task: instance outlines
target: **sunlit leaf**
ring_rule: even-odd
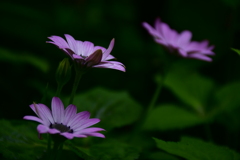
[[[153,139],[156,141],[157,145],[158,148],[163,150],[174,155],[175,155],[179,156],[188,160],[239,160],[240,158],[240,154],[226,147],[220,146],[215,145],[211,143],[205,142],[201,140],[193,138],[185,137],[183,137],[180,142],[166,142],[162,140],[155,138]]]
[[[231,49],[240,55],[240,50],[238,49],[231,48]]]
[[[164,104],[166,105],[161,105],[153,109],[149,116],[148,117],[144,125],[144,128],[150,130],[164,130],[175,129],[184,128],[200,124],[205,122],[205,120],[204,118],[199,116],[196,114],[186,110],[186,109],[178,107],[174,105],[170,104]]]
[[[135,101],[130,97],[128,93],[123,91],[119,92],[107,90],[102,88],[97,88],[89,91],[83,94],[78,95],[75,97],[75,101],[74,103],[78,108],[79,112],[80,111],[86,110],[91,112],[92,117],[96,117],[101,119],[100,123],[102,128],[109,129],[115,127],[120,127],[126,125],[128,125],[132,123],[138,119],[142,110],[142,107]]]

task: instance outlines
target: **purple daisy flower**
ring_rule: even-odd
[[[58,36],[54,36],[48,37],[48,38],[53,41],[47,41],[47,43],[51,43],[57,46],[61,49],[75,61],[83,68],[92,68],[90,67],[99,68],[107,68],[119,70],[125,72],[125,68],[123,64],[119,62],[115,61],[108,61],[115,58],[110,54],[113,48],[115,40],[113,38],[107,50],[106,48],[99,46],[94,46],[94,44],[88,41],[83,41],[75,40],[71,35],[65,34],[66,42],[62,37]]]
[[[151,34],[154,38],[155,42],[156,42],[167,48],[171,53],[176,53],[181,56],[186,58],[190,58],[199,59],[205,61],[212,61],[212,59],[207,56],[215,55],[215,53],[211,50],[215,47],[213,46],[208,46],[208,42],[209,41],[205,40],[201,42],[191,41],[192,34],[190,31],[186,30],[180,33],[172,29],[165,23],[161,22],[159,18],[157,19],[156,19],[154,28],[147,23],[143,21],[143,27],[147,29],[150,35]]]
[[[37,127],[40,136],[42,133],[59,134],[69,139],[73,139],[74,137],[83,138],[90,136],[105,138],[105,136],[97,131],[104,131],[104,129],[95,127],[89,127],[99,122],[101,120],[97,118],[90,118],[90,113],[87,111],[85,111],[77,113],[76,114],[77,110],[76,106],[71,104],[64,110],[64,106],[61,100],[57,97],[53,97],[52,100],[52,105],[51,103],[52,112],[46,105],[42,104],[31,104],[30,107],[35,113],[38,116],[24,116],[23,120],[24,119],[29,120],[36,121],[40,123]]]

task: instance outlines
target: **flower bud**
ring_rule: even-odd
[[[64,58],[59,64],[59,65],[56,72],[56,80],[58,84],[62,86],[64,85],[70,80],[71,76],[71,66],[69,62],[68,58]]]

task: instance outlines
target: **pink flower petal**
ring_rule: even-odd
[[[113,38],[110,43],[108,49],[104,52],[102,57],[102,61],[106,60],[106,59],[110,54],[114,46],[115,40],[114,38]]]
[[[93,119],[89,119],[85,121],[83,122],[85,123],[80,123],[75,127],[72,129],[76,132],[79,131],[93,125],[101,121],[99,120],[101,119],[95,118],[91,118]]]
[[[47,43],[51,43],[57,46],[61,49],[65,48],[69,48],[69,46],[65,40],[61,37],[57,36],[50,36],[52,37],[48,37],[48,38],[53,41],[47,41]]]
[[[177,40],[177,42],[178,46],[182,48],[186,47],[189,43],[192,36],[192,33],[191,32],[186,30],[187,31],[183,31],[179,36]]]
[[[146,28],[149,33],[150,34],[154,37],[157,38],[155,37],[159,38],[162,38],[160,34],[153,28],[147,23],[146,22],[142,22],[144,23],[142,24],[144,28]]]
[[[64,116],[64,106],[61,100],[57,97],[53,97],[52,100],[52,105],[51,103],[52,109],[52,114],[55,122],[60,124],[61,123],[62,123]]]
[[[44,133],[48,133],[49,127],[45,126],[46,125],[39,124],[37,127],[37,129],[40,134]]]
[[[126,70],[123,64],[119,62],[115,61],[104,61],[100,63],[100,64],[92,66],[95,68],[107,68],[119,70],[125,72]]]
[[[66,39],[68,43],[70,49],[76,53],[77,51],[77,46],[76,41],[71,35],[65,34]]]
[[[35,110],[40,119],[42,119],[45,125],[48,126],[52,123],[54,123],[54,121],[50,110],[46,105],[42,104],[34,104],[30,105],[31,107],[32,109],[32,107],[36,109]]]
[[[80,53],[80,55],[87,57],[91,55],[94,51],[93,48],[94,50],[94,44],[90,42],[86,41],[84,41],[82,45],[82,49]]]
[[[80,113],[76,114],[76,116],[70,120],[69,121],[67,124],[67,126],[71,126],[71,127],[77,123],[80,123],[78,122],[89,118],[90,117],[90,113],[88,111],[84,111],[82,112],[78,112]]]
[[[40,118],[33,116],[24,116],[23,119],[28,120],[30,120],[38,122],[44,124],[44,123]]]
[[[103,138],[105,138],[105,136],[101,133],[89,133],[86,135],[91,136]]]
[[[211,62],[212,60],[212,59],[202,54],[196,53],[195,54],[191,54],[187,57],[191,58],[198,59],[205,61]]]
[[[50,128],[48,131],[48,133],[52,134],[56,134],[61,132],[60,131],[54,128]]]
[[[106,131],[104,129],[96,127],[90,127],[92,128],[87,128],[79,130],[80,131],[76,131],[73,133],[78,134],[85,134],[95,132],[102,131]]]
[[[63,121],[63,124],[66,125],[68,124],[70,120],[74,118],[76,115],[77,109],[75,105],[70,104],[66,109],[65,112],[65,117]]]
[[[67,138],[68,139],[73,139],[75,137],[74,134],[66,132],[62,133],[59,134]]]

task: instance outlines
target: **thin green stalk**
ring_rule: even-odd
[[[53,151],[53,158],[54,156],[53,160],[57,160],[57,153],[59,145],[59,143],[54,142]]]
[[[59,84],[58,85],[56,93],[56,96],[59,97],[60,97],[61,92],[63,87],[63,85]]]
[[[51,134],[48,134],[48,138],[47,149],[47,159],[51,160],[52,159],[51,150],[51,145],[52,139],[50,135]]]
[[[135,128],[134,129],[130,137],[131,138],[135,137],[135,135],[139,133],[139,132],[142,128],[144,124],[144,123],[149,115],[150,113],[153,109],[156,104],[157,99],[159,96],[163,83],[163,78],[160,83],[159,81],[157,84],[157,89],[156,89],[152,99],[151,100],[147,108],[146,107],[146,112],[143,112],[141,117],[142,117],[139,121]]]
[[[49,153],[51,149],[51,144],[52,140],[50,134],[48,134],[48,140],[47,149],[47,153]]]
[[[63,143],[64,145],[63,141],[61,144],[60,142],[56,155],[57,153],[56,158],[56,160],[59,160],[60,159],[63,147]]]
[[[156,104],[157,98],[158,98],[163,84],[162,83],[164,82],[160,81],[162,82],[160,83],[158,83],[157,88],[155,91],[155,92],[152,99],[151,100],[151,101],[148,107],[147,106],[146,118],[148,116]]]
[[[70,98],[69,103],[70,104],[72,104],[74,99],[77,88],[78,88],[79,82],[82,76],[82,72],[81,71],[77,71],[76,69],[76,74],[73,86]]]

